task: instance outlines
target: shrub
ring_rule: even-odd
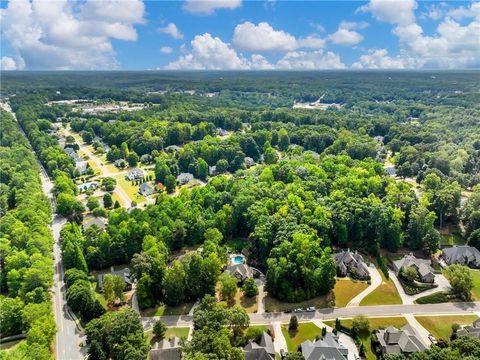
[[[294,315],[292,316],[291,317],[289,323],[289,328],[288,326],[289,331],[297,331],[298,329],[298,320],[296,316]]]
[[[158,320],[154,325],[153,329],[153,333],[158,340],[163,340],[167,329],[167,326],[160,320]]]
[[[447,294],[444,292],[438,292],[422,297],[418,298],[415,303],[422,304],[428,304],[439,303],[448,302],[449,298]]]

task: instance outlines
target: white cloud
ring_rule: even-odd
[[[356,11],[363,12],[371,12],[374,17],[378,20],[395,24],[407,24],[414,21],[414,10],[416,9],[417,5],[415,0],[371,0],[368,4],[361,7]]]
[[[23,64],[17,64],[15,60],[12,58],[7,56],[3,56],[1,59],[1,64],[0,66],[1,70],[20,70],[23,68]]]
[[[244,69],[248,68],[246,60],[239,56],[233,48],[229,44],[225,43],[218,37],[214,37],[208,33],[196,36],[191,42],[192,49],[190,53],[183,55],[177,60],[171,63],[166,66],[167,69],[203,69],[210,70],[225,69],[229,70],[238,69]]]
[[[360,11],[370,11],[375,18],[395,25],[391,32],[398,37],[402,57],[407,59],[415,68],[455,68],[480,67],[480,5],[473,2],[469,8],[460,7],[451,11],[438,25],[435,33],[431,35],[425,35],[421,26],[416,23],[414,11],[418,5],[412,0],[399,1],[393,3],[388,0],[371,0],[370,3],[360,8]],[[454,20],[454,18],[460,19],[465,17],[474,18],[470,23],[463,25]]]
[[[253,54],[249,59],[238,52],[228,44],[224,42],[218,37],[214,37],[208,33],[196,36],[191,42],[191,50],[182,55],[175,61],[169,64],[164,68],[177,70],[182,69],[205,70],[242,70],[275,69],[343,69],[345,67],[338,55],[331,52],[324,54],[322,50],[308,51],[292,51],[287,53],[275,64],[270,63],[266,58],[258,54]]]
[[[208,15],[212,14],[218,9],[228,9],[232,10],[237,8],[241,6],[242,2],[241,0],[205,0],[207,1],[201,0],[187,0],[184,5],[184,9],[188,12],[193,13],[191,14]]]
[[[287,53],[284,57],[277,62],[276,69],[297,70],[333,69],[344,69],[345,65],[341,61],[340,57],[332,52],[327,52],[325,55],[322,50],[310,51],[312,52],[302,51],[296,51]]]
[[[360,57],[359,61],[352,64],[352,68],[357,69],[398,69],[411,68],[413,65],[411,59],[403,58],[398,56],[394,58],[390,57],[386,49],[376,49],[372,50],[369,50],[368,54],[365,54]]]
[[[364,21],[359,22],[343,21],[340,24],[339,28],[343,28],[349,30],[359,30],[367,28],[370,24]]]
[[[261,22],[257,25],[247,21],[236,26],[234,30],[233,43],[238,49],[250,52],[286,52],[295,50],[301,48],[307,48],[318,49],[324,47],[326,41],[315,35],[311,35],[304,38],[297,39],[292,35],[282,30],[275,30],[268,22]]]
[[[355,45],[359,43],[363,40],[363,36],[360,34],[358,32],[342,28],[339,28],[336,32],[328,36],[329,40],[335,44],[347,46],[351,46]]]
[[[184,36],[181,32],[173,22],[171,22],[165,27],[164,27],[157,29],[158,32],[169,35],[173,38],[179,40],[184,38]]]
[[[47,1],[33,0],[9,1],[7,8],[1,10],[0,15],[2,26],[2,34],[16,53],[16,64],[24,63],[26,69],[82,69],[115,68],[117,65],[111,39],[134,41],[138,38],[134,25],[143,23],[144,5],[142,1],[138,0],[129,1],[115,0],[79,2],[74,3],[66,0]]]
[[[165,54],[169,54],[173,52],[173,48],[168,46],[164,46],[160,48],[160,52],[164,53]]]
[[[275,30],[266,22],[261,22],[257,25],[256,25],[248,21],[237,25],[234,30],[233,42],[236,47],[242,50],[251,52],[254,51],[262,52],[279,51],[289,51],[297,48],[297,41],[295,37],[288,33],[282,30]]]

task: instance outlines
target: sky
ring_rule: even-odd
[[[221,70],[299,70],[344,69],[453,69],[480,68],[480,1],[458,1],[373,0],[365,1],[275,1],[215,0],[153,1],[131,0],[11,0],[0,2],[1,44],[1,66],[2,70]]]

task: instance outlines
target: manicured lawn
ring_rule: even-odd
[[[136,201],[138,205],[139,204],[147,202],[146,201],[145,197],[144,197],[138,193],[139,187],[138,185],[132,185],[132,182],[124,178],[123,173],[122,175],[116,176],[115,177],[117,180],[117,186],[121,186],[122,188],[130,199],[132,201]]]
[[[390,279],[386,279],[382,271],[379,271],[382,277],[382,284],[378,287],[361,301],[360,306],[379,305],[401,304],[402,302],[397,290],[392,280]]]
[[[337,279],[334,289],[335,299],[335,307],[345,307],[350,301],[352,299],[358,294],[368,287],[367,282],[353,281],[347,278],[345,279]]]
[[[166,332],[165,335],[165,339],[169,339],[175,336],[179,337],[180,338],[187,338],[189,333],[189,327],[168,327]],[[147,340],[147,342],[153,345],[155,341],[153,333],[153,330],[149,330],[145,332],[145,333]]]
[[[440,245],[465,245],[466,243],[466,239],[462,236],[461,231],[458,227],[452,226],[446,226],[446,227],[439,229],[441,237],[440,240]]]
[[[170,315],[183,315],[188,314],[191,309],[194,303],[190,302],[178,306],[172,307],[173,306],[162,305],[155,308],[153,308],[147,309],[141,312],[141,315],[147,317],[159,316]]]
[[[112,200],[115,205],[115,201],[118,201],[122,207],[123,206],[124,206],[122,199],[120,198],[116,192],[114,192],[110,195],[112,195]],[[103,203],[101,202],[100,202],[101,204]]]
[[[473,278],[473,284],[474,286],[471,292],[473,300],[480,300],[480,270],[475,270],[471,269],[471,273]]]
[[[301,343],[307,340],[314,341],[316,336],[321,335],[321,329],[314,324],[310,322],[304,323],[299,323],[298,330],[294,333],[289,332],[288,328],[288,324],[282,326],[282,332],[285,338],[287,345],[289,351],[296,351]]]
[[[369,318],[370,327],[370,331],[381,328],[385,328],[389,326],[393,326],[397,328],[400,328],[407,324],[407,320],[403,317],[387,317],[383,318]],[[367,360],[376,360],[377,358],[373,352],[371,348],[370,333],[366,334],[362,334],[360,337],[366,351],[366,356]],[[350,328],[352,324],[352,319],[344,319],[346,320],[341,320],[341,324],[346,327]],[[323,321],[327,325],[333,327],[336,325],[334,320],[329,321]]]
[[[296,308],[304,308],[314,306],[317,308],[324,308],[329,307],[328,305],[327,296],[321,296],[308,300],[296,303],[291,303],[283,302],[277,299],[276,299],[269,295],[265,296],[265,308],[266,312],[281,312],[289,310],[292,310]]]
[[[442,339],[449,340],[452,332],[451,326],[455,323],[461,325],[471,325],[473,321],[479,318],[475,315],[456,315],[454,316],[415,316],[416,320],[426,329],[437,339]]]

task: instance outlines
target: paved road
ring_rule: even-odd
[[[52,221],[51,228],[55,242],[53,250],[54,260],[54,273],[53,304],[54,314],[57,330],[55,342],[55,358],[58,360],[82,360],[85,356],[86,348],[80,348],[80,344],[83,340],[83,336],[78,330],[75,323],[67,311],[65,295],[65,287],[63,283],[63,267],[61,259],[60,243],[59,240],[61,228],[65,222],[64,218],[52,213]],[[53,188],[53,184],[39,160],[37,155],[33,149],[32,150],[37,159],[40,170],[40,177],[43,191],[53,204],[54,197],[52,192]],[[15,114],[8,103],[2,102],[1,107],[6,111],[10,113],[17,122],[17,119]],[[21,133],[28,139],[20,126],[19,126]]]
[[[113,177],[119,174],[119,172],[113,173],[109,170],[107,166],[105,166],[99,158],[91,151],[89,149],[86,145],[77,140],[77,137],[74,136],[75,134],[69,129],[65,129],[66,135],[70,135],[74,137],[81,150],[93,161],[100,170],[102,176],[108,176]],[[130,199],[121,186],[117,185],[115,188],[114,192],[118,195],[120,199],[123,204],[124,208],[129,209],[131,206],[131,201]]]
[[[359,315],[363,315],[372,317],[395,316],[401,316],[402,314],[425,315],[435,314],[440,315],[470,314],[480,312],[480,302],[470,302],[468,303],[451,303],[429,304],[399,305],[364,306],[344,308],[334,308],[320,309],[314,312],[305,312],[295,314],[300,321],[306,321],[341,318],[350,318]],[[151,328],[156,320],[162,319],[168,326],[190,326],[192,323],[192,316],[188,315],[181,315],[179,316],[147,317],[142,317],[142,323],[145,329]],[[250,322],[253,324],[272,324],[275,322],[288,322],[292,314],[288,313],[266,313],[264,314],[250,314]]]

